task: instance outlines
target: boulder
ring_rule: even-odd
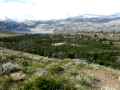
[[[26,74],[25,74],[21,71],[17,72],[15,72],[10,74],[10,78],[14,81],[17,81],[24,80],[26,76]]]
[[[22,70],[22,69],[19,65],[14,63],[8,62],[9,63],[2,64],[2,73],[5,74],[9,74],[13,72],[16,72]]]

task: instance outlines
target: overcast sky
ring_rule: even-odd
[[[91,14],[104,15],[108,15],[120,12],[120,0],[0,0],[0,17],[1,19],[8,18],[19,20],[23,20],[27,19],[31,20],[41,20],[56,19],[67,18],[65,17],[75,16],[83,14]]]

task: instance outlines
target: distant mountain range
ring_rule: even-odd
[[[17,22],[9,19],[10,20],[6,20],[2,21],[4,20],[0,21],[0,31],[4,31],[11,32],[23,33],[24,32],[25,33],[30,32],[30,28],[29,30],[28,27],[26,24]]]
[[[0,31],[16,32],[19,33],[74,33],[82,31],[96,31],[94,32],[101,31],[110,32],[114,31],[116,32],[120,32],[120,13],[118,13],[116,14],[107,16],[93,15],[89,14],[83,15],[73,17],[65,18],[67,19],[56,20],[40,21],[36,21],[28,20],[23,22],[19,22],[8,19],[6,20],[1,20],[0,23]]]

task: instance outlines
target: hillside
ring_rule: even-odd
[[[119,33],[109,33],[105,33],[101,32],[103,34],[98,33],[88,32],[87,33],[81,32],[81,34],[77,34],[73,35],[69,34],[22,34],[18,34],[5,32],[1,32],[0,43],[0,90],[119,90],[120,86],[120,54],[119,39],[114,39],[111,37],[117,36],[116,34],[118,34],[118,37],[119,37]],[[107,38],[101,36],[109,36],[112,38]]]
[[[8,88],[13,90],[17,90],[21,88],[21,90],[52,90],[49,88],[55,88],[63,90],[102,90],[106,90],[106,87],[108,90],[112,89],[113,90],[119,90],[120,86],[119,75],[120,77],[120,71],[109,68],[95,64],[89,64],[86,62],[81,61],[83,60],[73,59],[59,59],[43,57],[38,55],[34,55],[32,54],[15,51],[1,48],[0,51],[0,58],[1,66],[9,65],[12,67],[12,64],[17,66],[13,68],[12,68],[5,66],[7,67],[2,70],[6,69],[6,70],[3,75],[1,71],[0,84],[1,82],[0,87],[3,90],[7,90]],[[14,69],[14,71],[9,72],[10,69]],[[18,70],[17,71],[18,66],[22,68]]]

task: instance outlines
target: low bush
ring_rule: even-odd
[[[24,86],[23,90],[76,90],[76,88],[71,85],[68,85],[70,84],[66,81],[62,79],[53,78],[55,79],[51,78],[43,77],[39,77],[35,79],[31,81],[30,81],[24,85]]]

